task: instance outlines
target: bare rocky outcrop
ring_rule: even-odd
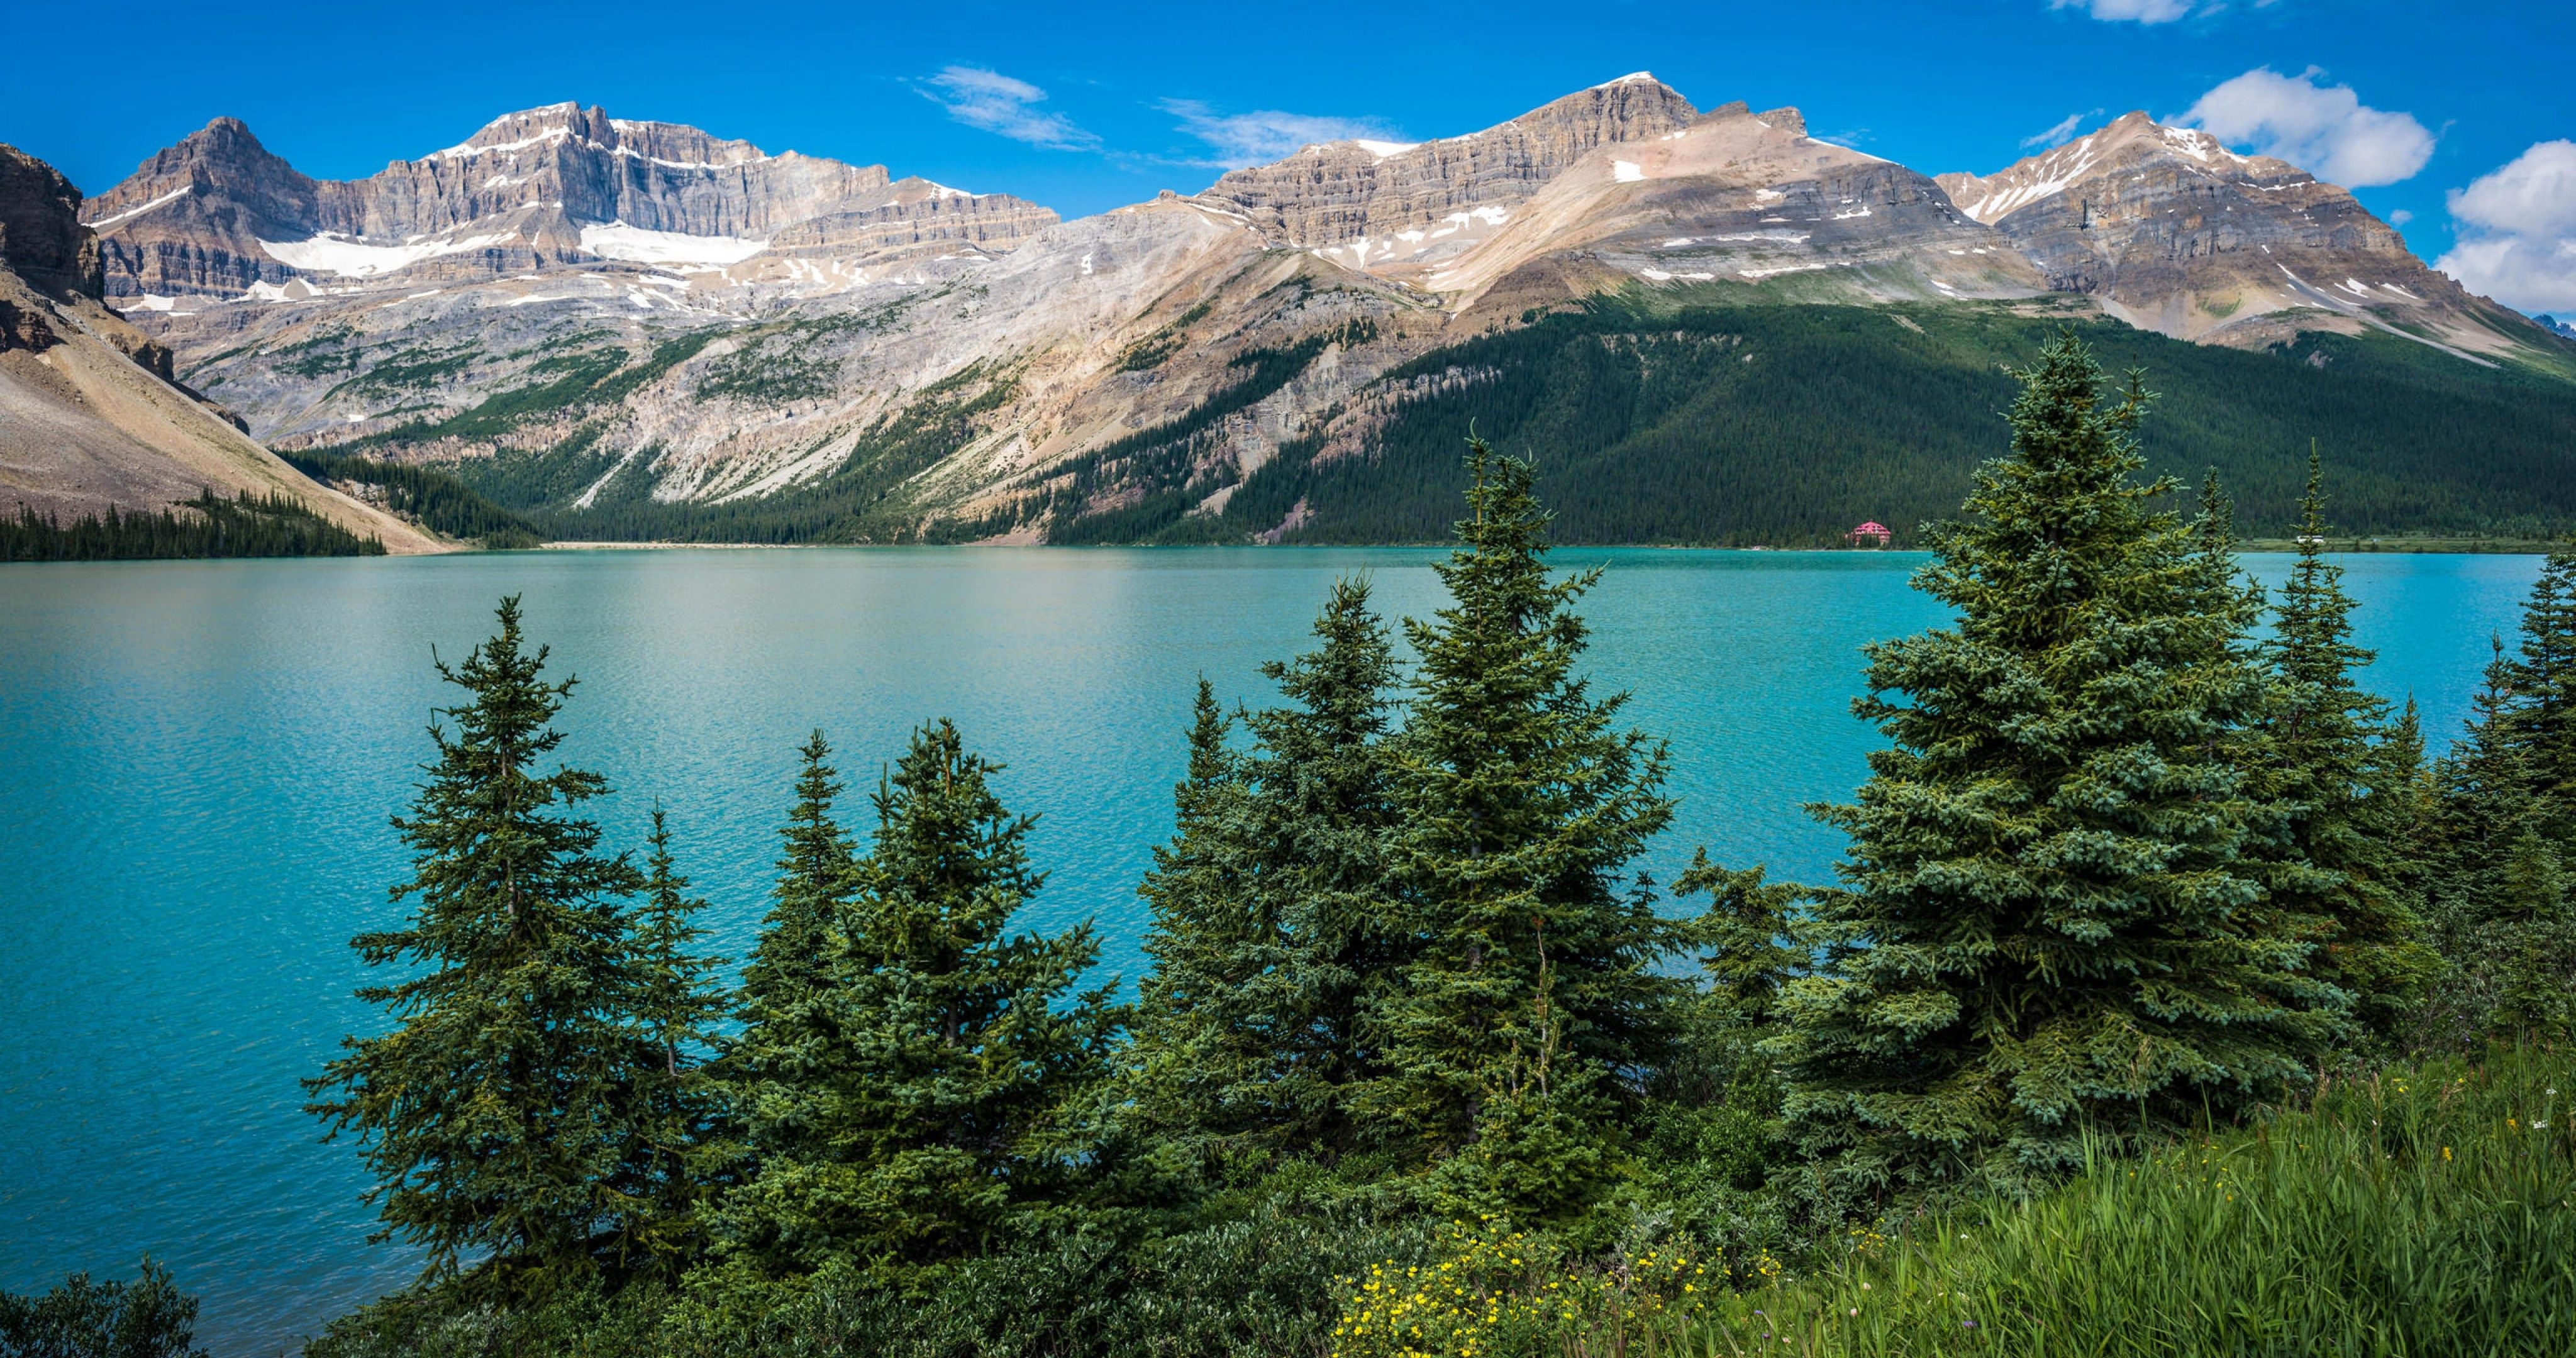
[[[103,293],[103,271],[96,241],[77,219],[81,200],[79,190],[50,165],[11,146],[0,143],[0,264],[33,286],[47,292],[98,297]]]
[[[1379,142],[1341,141],[1309,146],[1279,163],[1228,172],[1200,196],[1201,200],[1237,213],[1278,243],[1306,247],[1344,245],[1364,238],[1383,242],[1410,228],[1434,230],[1455,220],[1474,236],[1479,207],[1492,225],[1500,221],[1492,210],[1523,202],[1568,166],[1603,144],[1649,141],[1689,125],[1699,114],[1682,95],[1641,72],[1560,99],[1485,130],[1407,146]]]
[[[121,300],[282,295],[291,284],[318,291],[398,278],[402,284],[463,283],[600,262],[730,264],[752,259],[786,236],[780,254],[866,255],[956,239],[1003,249],[1057,219],[1048,210],[1006,195],[971,195],[920,180],[892,181],[886,169],[791,153],[775,154],[682,125],[610,118],[602,109],[569,103],[504,115],[460,143],[356,181],[313,181],[271,153],[236,119],[222,118],[145,162],[129,179],[85,205],[85,215],[106,242],[106,291]]]
[[[2400,236],[2345,191],[2277,158],[2236,154],[2205,132],[2160,124],[2135,111],[2084,137],[1986,176],[1944,174],[1938,180],[1965,213],[1996,228],[2039,267],[2051,288],[2091,296],[2124,320],[2180,338],[2254,344],[2286,335],[2283,318],[2296,312],[2308,328],[2382,327],[2473,353],[2492,353],[2521,342],[2522,321],[2424,266]]]

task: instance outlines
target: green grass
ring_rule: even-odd
[[[2235,1358],[2239,1355],[2531,1355],[2576,1353],[2576,1140],[2567,1123],[2576,1068],[2564,1055],[2501,1053],[2482,1066],[2442,1062],[2331,1087],[2311,1104],[2262,1126],[2136,1161],[2105,1161],[2068,1186],[2029,1202],[2002,1201],[1907,1223],[1892,1240],[1864,1245],[1830,1273],[1736,1295],[1659,1337],[1658,1352],[1695,1355],[2101,1355],[2105,1358]]]

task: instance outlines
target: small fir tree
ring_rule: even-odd
[[[1586,634],[1572,604],[1599,578],[1596,570],[1551,582],[1544,562],[1548,516],[1532,493],[1530,466],[1470,444],[1470,517],[1457,526],[1462,546],[1437,568],[1453,600],[1430,621],[1406,624],[1421,663],[1409,723],[1393,744],[1395,831],[1390,840],[1390,871],[1400,885],[1408,955],[1379,1012],[1384,1067],[1357,1102],[1388,1139],[1430,1159],[1458,1157],[1442,1193],[1530,1220],[1583,1209],[1604,1178],[1620,1110],[1635,1094],[1628,1074],[1664,1059],[1686,983],[1653,969],[1678,935],[1656,915],[1648,886],[1621,880],[1628,864],[1670,817],[1664,747],[1615,726],[1625,695],[1595,698],[1574,671]]]
[[[368,965],[406,968],[406,979],[358,992],[397,1020],[391,1032],[344,1041],[345,1053],[306,1085],[331,1131],[360,1137],[385,1232],[424,1247],[429,1278],[452,1279],[477,1298],[525,1301],[600,1275],[631,1235],[638,1202],[622,1191],[640,1135],[630,1094],[653,1055],[633,1023],[635,969],[621,905],[641,884],[628,861],[598,853],[599,830],[573,809],[608,790],[600,775],[564,766],[543,774],[536,767],[564,738],[549,725],[575,684],[544,680],[545,648],[526,649],[516,597],[501,601],[497,634],[439,676],[468,695],[429,728],[438,756],[409,813],[392,824],[415,853],[411,876],[392,891],[415,910],[398,928],[361,934],[352,943]]]
[[[1854,804],[1820,809],[1851,836],[1840,889],[1820,893],[1813,908],[1823,969],[1783,992],[1789,1118],[1848,1187],[1879,1187],[1985,1170],[2008,1178],[2076,1164],[2086,1125],[2133,1129],[2186,1125],[2301,1079],[2324,1022],[2301,1004],[2307,941],[2282,936],[2241,856],[2252,810],[2237,760],[2240,731],[2260,716],[2264,685],[2244,660],[2241,609],[2211,558],[2223,535],[2213,513],[2200,534],[2151,506],[2173,483],[2142,484],[2134,430],[2150,398],[2134,375],[2121,399],[2104,404],[2100,369],[2069,332],[2049,343],[2012,410],[2013,452],[1979,470],[1964,522],[1936,527],[1916,585],[1958,612],[1958,625],[1868,648],[1870,690],[1855,708],[1889,736]]]
[[[634,969],[633,1016],[649,1052],[631,1095],[639,1144],[631,1154],[632,1235],[622,1248],[627,1270],[674,1277],[692,1263],[706,1243],[712,1201],[737,1173],[740,1148],[730,1139],[722,1087],[708,1063],[719,1050],[714,1027],[726,1014],[730,1003],[713,976],[725,959],[696,952],[707,931],[695,921],[706,902],[689,894],[690,880],[677,871],[665,811],[657,804],[653,810],[641,899],[632,914],[630,948]]]
[[[921,730],[873,798],[878,823],[829,962],[829,982],[814,991],[816,1050],[794,1073],[763,1090],[759,1175],[737,1196],[744,1243],[773,1271],[802,1274],[838,1261],[898,1282],[920,1268],[992,1247],[1065,1195],[1084,1167],[1087,1099],[1101,1084],[1120,1017],[1108,987],[1075,995],[1072,990],[1099,953],[1088,925],[1054,937],[1008,933],[1012,918],[1044,881],[1024,849],[1031,819],[1008,814],[987,783],[999,767],[967,752],[955,728],[944,720]]]
[[[800,770],[795,786],[796,799],[779,834],[784,842],[772,904],[742,981],[746,1023],[755,1027],[797,1002],[824,980],[832,941],[853,888],[852,846],[833,816],[833,803],[843,789],[830,763],[831,746],[818,729],[799,750]]]
[[[1176,790],[1176,833],[1142,888],[1155,920],[1145,946],[1157,966],[1141,987],[1133,1085],[1165,1143],[1194,1143],[1188,1158],[1204,1163],[1244,1153],[1257,1163],[1292,1152],[1332,1159],[1358,1144],[1348,1105],[1351,1091],[1372,1073],[1364,1024],[1399,957],[1400,940],[1390,929],[1383,846],[1392,818],[1384,747],[1394,663],[1384,626],[1369,609],[1365,581],[1339,581],[1315,627],[1319,650],[1263,669],[1291,704],[1244,715],[1253,748],[1239,756],[1223,748],[1225,722],[1202,681],[1188,777]]]
[[[2311,960],[2313,974],[2348,997],[2359,1041],[2384,1048],[2415,1008],[2422,988],[2440,969],[2421,920],[2407,899],[2404,852],[2412,831],[2414,770],[2420,767],[2420,735],[2389,730],[2387,702],[2361,690],[2353,677],[2375,657],[2351,641],[2352,600],[2341,586],[2342,568],[2326,557],[2321,464],[2312,452],[2294,563],[2282,591],[2266,653],[2273,684],[2259,736],[2257,783],[2286,814],[2256,853],[2268,895],[2289,914],[2318,922],[2321,947]]]

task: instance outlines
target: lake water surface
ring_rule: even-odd
[[[1048,929],[1092,917],[1106,936],[1105,969],[1135,977],[1143,912],[1132,890],[1169,818],[1194,680],[1205,673],[1229,702],[1266,699],[1256,666],[1297,651],[1333,577],[1369,571],[1386,614],[1425,616],[1439,601],[1427,550],[1118,550],[604,551],[348,560],[0,566],[0,1285],[38,1289],[72,1268],[123,1277],[149,1252],[203,1299],[200,1339],[220,1358],[285,1352],[328,1317],[409,1278],[412,1262],[396,1245],[369,1245],[364,1179],[349,1145],[320,1145],[296,1083],[374,1015],[349,997],[363,977],[345,940],[395,918],[385,896],[404,859],[385,818],[405,805],[440,693],[431,651],[455,660],[487,633],[497,596],[522,593],[530,630],[581,683],[562,719],[565,758],[608,774],[618,794],[595,806],[614,844],[635,844],[651,799],[668,806],[682,863],[708,897],[721,951],[740,957],[760,916],[798,742],[819,725],[841,750],[844,778],[862,790],[919,719],[952,715],[976,748],[1011,765],[999,787],[1012,808],[1042,815],[1032,847],[1053,875],[1027,922]],[[1662,880],[1702,842],[1721,860],[1814,879],[1828,872],[1837,843],[1798,808],[1852,791],[1874,734],[1849,716],[1862,644],[1938,624],[1941,611],[1905,587],[1909,554],[1563,550],[1559,564],[1609,566],[1588,604],[1596,682],[1633,691],[1632,721],[1671,740],[1680,816],[1650,865]],[[2360,641],[2381,651],[2370,685],[2421,700],[2436,745],[2459,727],[2492,631],[2511,629],[2538,558],[2386,555],[2348,558]],[[2256,574],[2277,580],[2285,558],[2251,557]]]

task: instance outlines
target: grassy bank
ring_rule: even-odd
[[[1998,1201],[1861,1236],[1844,1263],[1822,1274],[1729,1296],[1642,1340],[1650,1351],[1679,1354],[1914,1355],[2364,1355],[2562,1353],[2576,1351],[2576,1143],[2565,1121],[2576,1068],[2564,1055],[2508,1053],[2479,1065],[2445,1061],[2330,1086],[2309,1106],[2252,1130],[2172,1149],[2142,1162],[2104,1162],[2066,1187],[2027,1203]]]

